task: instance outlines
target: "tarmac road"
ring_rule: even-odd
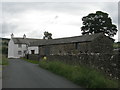
[[[0,65],[0,90],[2,89],[2,65]]]
[[[3,88],[79,88],[81,87],[74,84],[66,79],[60,76],[54,74],[48,71],[41,68],[36,64],[33,64],[23,60],[19,59],[9,59],[9,65],[3,68],[3,82],[2,84]]]

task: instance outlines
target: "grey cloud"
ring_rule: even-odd
[[[120,1],[118,4],[118,41],[120,41]]]
[[[74,14],[74,11],[75,13],[76,11],[75,15],[76,13],[80,13],[81,10],[87,11],[89,7],[94,5],[95,4],[100,4],[98,3],[89,3],[81,2],[73,3],[75,2],[69,3],[71,2],[67,3],[69,2],[62,2],[56,3],[58,2],[51,2],[53,3],[49,2],[48,3],[44,2],[18,2],[20,3],[16,2],[4,2],[3,5],[3,13],[4,11],[14,13],[21,12],[25,10],[29,10],[33,9],[38,10],[42,10],[53,11],[62,12],[66,13],[64,12]]]
[[[93,2],[89,3],[91,2],[87,3],[89,2],[76,2],[78,3],[74,2],[70,3],[71,2],[55,2],[57,3],[53,2],[3,2],[2,9],[3,13],[6,12],[12,14],[20,13],[27,10],[33,10],[44,11],[48,11],[52,13],[54,10],[56,13],[56,14],[60,12],[63,13],[67,13],[67,14],[79,16],[79,15],[84,16],[88,15],[90,13],[94,13],[96,12],[91,12],[88,10],[95,11],[98,9],[94,10],[91,10],[91,7],[97,7],[95,8],[99,7],[100,8],[99,10],[103,11],[107,11],[111,16],[112,14],[112,16],[114,23],[117,23],[116,17],[116,13],[117,13],[116,7],[113,6],[116,5],[116,4],[112,2],[110,3],[98,2],[100,3],[96,2],[92,3]],[[13,32],[17,27],[17,25],[9,24],[4,23],[3,28],[3,34]],[[71,22],[67,24],[71,25],[75,25],[80,26],[79,23],[75,22]],[[82,20],[81,19],[81,18],[77,18],[80,19],[80,24]],[[9,18],[11,18],[10,16]],[[87,13],[84,13],[85,12]]]
[[[50,11],[52,14],[52,11],[60,12],[65,13],[78,15],[83,14],[83,10],[85,12],[89,10],[90,10],[91,6],[99,7],[102,9],[100,10],[105,10],[107,7],[108,13],[109,11],[112,15],[112,13],[116,13],[117,11],[113,9],[115,8],[111,8],[109,7],[114,7],[114,3],[108,3],[98,2],[100,3],[96,2],[97,3],[93,2],[95,3],[91,2],[92,3],[88,2],[90,3],[86,2],[87,3],[83,2],[76,2],[78,3],[74,2],[70,3],[72,2],[67,3],[69,2],[58,2],[60,3],[56,2],[47,2],[49,3],[43,2],[18,2],[20,3],[16,2],[4,2],[3,5],[3,12],[7,12],[12,13],[22,12],[26,10],[31,10],[33,9],[41,11]],[[90,12],[87,14],[91,13],[95,13],[93,12]]]
[[[118,5],[117,7],[118,3],[114,2],[105,2],[102,8],[104,12],[105,10],[107,14],[108,13],[110,17],[111,15],[111,18],[113,22],[114,23],[118,25]]]
[[[14,25],[10,23],[9,24],[4,22],[2,25],[2,35],[4,36],[9,34],[13,32],[14,32],[17,27],[17,25]]]

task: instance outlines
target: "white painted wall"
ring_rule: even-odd
[[[8,44],[8,58],[14,58],[14,43],[12,39],[11,39]]]
[[[15,43],[13,49],[14,57],[12,58],[20,58],[17,52],[18,52],[17,49],[18,49],[16,44]]]
[[[14,44],[14,41],[11,39],[8,44],[8,58],[19,58],[25,56],[24,51],[27,50],[26,44],[22,44],[22,47],[18,47],[18,44]],[[23,53],[20,55],[18,55],[18,51],[21,51]]]
[[[14,44],[14,41],[11,39],[8,44],[8,58],[18,58],[26,56],[25,55],[24,51],[26,51],[29,53],[27,54],[31,54],[31,50],[35,50],[35,54],[38,54],[39,52],[38,48],[39,47],[35,46],[28,47],[28,51],[27,51],[27,47],[26,44],[22,44],[21,48],[20,46],[19,48],[18,44]],[[20,56],[18,53],[18,51],[21,51],[22,53]]]
[[[27,49],[26,44],[22,44],[20,48],[17,43],[16,45],[15,56],[20,57],[18,58],[23,57],[25,56],[24,50],[25,52]],[[22,53],[20,56],[18,53],[18,51],[21,51]]]
[[[31,50],[35,50],[35,54],[38,54],[39,52],[38,47],[36,46],[30,46],[32,47],[28,47],[28,51],[30,55],[31,54]]]

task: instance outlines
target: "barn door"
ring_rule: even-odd
[[[45,48],[45,55],[50,55],[50,49],[47,45]]]

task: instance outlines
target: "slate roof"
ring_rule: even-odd
[[[27,38],[23,39],[25,38],[14,38],[11,40],[13,40],[15,44],[26,44],[30,45],[31,42],[35,42],[39,40],[40,42],[40,39]]]
[[[31,43],[30,45],[33,46],[44,45],[48,45],[61,44],[73,43],[80,42],[90,42],[96,38],[104,34],[100,33],[96,33],[98,34],[89,35],[85,35],[72,37],[62,38],[54,39],[44,40],[40,40],[32,42]]]

